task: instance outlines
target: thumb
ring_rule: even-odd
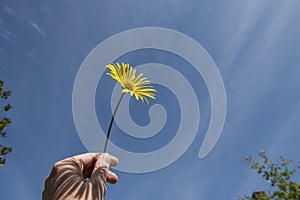
[[[96,163],[95,164],[93,172],[91,177],[98,178],[100,177],[107,182],[113,184],[117,182],[118,181],[118,177],[116,174],[109,170],[110,165],[111,166],[113,167],[117,165],[119,161],[118,160],[117,158],[107,153],[102,153],[96,157],[97,159]]]
[[[102,153],[100,154],[99,154],[95,157],[97,160],[95,164],[94,171],[97,168],[102,167],[100,168],[105,168],[109,169],[109,167],[113,167],[117,166],[119,162],[118,158],[114,156],[109,154],[110,153]]]
[[[100,167],[103,168],[109,169],[108,168],[110,167],[111,161],[110,163],[111,157],[108,153],[102,153],[101,155],[97,157],[97,160],[95,164],[94,170]]]

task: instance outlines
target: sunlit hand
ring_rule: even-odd
[[[64,200],[68,199],[87,200],[87,199],[94,200],[104,200],[105,195],[106,191],[106,182],[113,184],[117,182],[118,178],[117,175],[109,170],[109,166],[115,166],[118,164],[118,160],[116,157],[106,154],[103,158],[103,154],[99,153],[87,153],[64,159],[56,163],[55,163],[50,174],[45,181],[45,185],[43,193],[43,200]]]

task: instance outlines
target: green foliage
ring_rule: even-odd
[[[266,155],[265,151],[261,151],[259,155],[264,160],[260,161],[255,160],[250,156],[246,158],[246,163],[250,165],[252,169],[256,171],[260,175],[268,182],[271,184],[271,188],[267,196],[264,191],[258,192],[253,193],[252,197],[246,196],[239,199],[244,200],[252,200],[300,200],[300,183],[292,180],[293,174],[295,174],[300,166],[292,168],[291,166],[293,161],[284,159],[281,155],[280,159],[280,163],[278,164],[271,161],[269,159]]]
[[[6,155],[12,151],[12,149],[13,148],[4,146],[0,143],[0,167],[4,167],[6,158],[5,160]],[[3,117],[0,121],[0,138],[5,138],[7,135],[7,133],[3,130],[8,127],[11,123],[10,119],[6,117]],[[0,82],[0,98],[5,99],[6,99],[11,95],[11,91],[5,91],[4,88],[4,84],[1,80]],[[7,112],[8,111],[12,108],[10,104],[8,103],[4,105],[1,111],[1,113]]]

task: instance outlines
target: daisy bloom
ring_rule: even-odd
[[[136,76],[136,70],[132,68],[133,67],[128,64],[126,64],[122,63],[121,65],[117,62],[114,64],[108,64],[107,67],[110,71],[110,72],[106,74],[109,75],[114,79],[121,85],[122,89],[122,94],[114,110],[109,126],[107,133],[103,152],[106,153],[111,130],[114,120],[116,113],[124,95],[125,94],[129,92],[131,96],[135,95],[136,100],[142,99],[141,100],[143,104],[145,100],[149,105],[149,99],[148,101],[147,97],[154,99],[155,99],[155,94],[153,93],[157,91],[151,86],[150,87],[150,82],[147,78],[143,77],[142,73]]]
[[[148,97],[152,99],[155,99],[155,94],[153,93],[157,91],[150,85],[149,86],[150,82],[147,78],[143,77],[143,73],[139,74],[136,77],[136,71],[133,67],[128,64],[126,64],[122,63],[121,66],[118,62],[115,64],[108,64],[107,67],[110,71],[110,72],[106,74],[109,75],[118,82],[121,86],[123,88],[122,93],[130,93],[131,96],[135,96],[136,100],[142,99],[141,100],[143,104],[145,100],[149,105],[149,100],[145,97]]]

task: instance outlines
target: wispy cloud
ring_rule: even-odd
[[[280,1],[277,6],[272,2],[255,0],[253,1],[247,1],[243,2],[243,6],[240,4],[236,4],[228,13],[221,22],[224,26],[219,27],[223,29],[226,29],[227,24],[232,24],[233,20],[237,26],[234,31],[230,37],[231,38],[228,42],[224,57],[224,61],[227,66],[231,66],[235,59],[239,57],[248,41],[254,37],[258,37],[262,47],[256,54],[259,55],[259,52],[263,52],[269,49],[272,49],[274,44],[281,39],[286,30],[288,30],[288,26],[293,22],[293,16],[298,13],[296,12],[299,7],[299,1]],[[265,20],[266,15],[272,15],[266,27],[261,27],[262,35],[255,35],[252,31],[257,29],[257,25],[260,20]],[[229,13],[235,13],[237,19],[234,19]]]
[[[283,34],[286,32],[293,21],[293,16],[298,13],[299,3],[299,1],[295,1],[291,0],[292,1],[280,1],[279,5],[276,8],[273,14],[272,18],[268,24],[264,33],[261,40],[265,42],[264,43],[263,48],[260,49],[260,52],[262,52],[273,48],[277,41],[281,40],[283,37],[284,39]]]
[[[296,11],[299,6],[297,7],[298,1],[282,1],[270,9],[270,4],[265,5],[255,9],[255,5],[249,4],[249,9],[248,14],[243,14],[246,16],[243,22],[241,21],[237,32],[234,36],[235,40],[228,48],[225,58],[228,58],[228,61],[223,60],[227,64],[236,69],[231,72],[231,77],[230,88],[232,93],[238,92],[240,96],[245,98],[243,102],[242,100],[237,98],[238,102],[234,102],[237,109],[241,104],[241,108],[249,113],[244,103],[249,102],[249,94],[255,94],[255,96],[251,96],[252,100],[258,97],[262,98],[267,94],[270,89],[272,83],[281,75],[280,71],[273,69],[272,60],[267,59],[273,57],[273,51],[280,40],[285,39],[284,36],[290,29],[291,23],[295,22],[297,12]],[[268,18],[264,19],[266,26],[255,26],[255,23],[257,23],[258,17],[262,13],[268,13]],[[245,57],[248,59],[241,62],[239,66],[233,65],[234,60],[239,57]],[[244,47],[243,45],[247,43],[248,38],[252,38],[252,41],[256,41],[255,45]],[[256,28],[256,34],[249,31]],[[250,17],[251,13],[256,16]],[[256,102],[251,102],[252,106]],[[256,72],[260,69],[260,73]],[[252,112],[256,112],[256,110],[252,110]]]
[[[0,37],[8,41],[9,41],[13,38],[13,34],[10,32],[6,30],[0,29]]]
[[[2,19],[0,17],[0,37],[8,41],[10,41],[14,36],[11,32],[6,29],[4,23]]]
[[[241,4],[237,2],[223,19],[220,28],[224,29],[228,29],[228,24],[232,24],[232,22],[237,21],[233,24],[237,27],[230,27],[234,30],[230,36],[231,39],[228,41],[228,45],[225,51],[226,65],[230,66],[238,56],[241,51],[246,43],[249,39],[249,33],[257,26],[255,26],[263,13],[267,5],[267,1],[252,0],[254,1],[245,1]]]
[[[2,10],[7,14],[11,16],[13,16],[17,15],[17,12],[13,9],[7,5],[5,4],[2,5]]]
[[[289,1],[269,2],[263,4],[256,1],[245,1],[245,7],[238,21],[238,27],[233,35],[227,50],[224,62],[236,70],[230,70],[231,80],[228,86],[228,90],[234,98],[230,102],[232,106],[230,123],[237,125],[247,120],[252,116],[260,116],[259,112],[263,112],[262,107],[269,99],[269,95],[276,85],[282,84],[278,81],[281,80],[283,68],[276,68],[269,63],[275,63],[271,58],[275,55],[273,49],[276,49],[280,40],[290,40],[284,36],[290,31],[293,24],[296,24],[299,6],[299,1],[294,1]],[[276,128],[276,136],[272,137],[264,148],[271,149],[274,154],[279,153],[275,150],[282,151],[283,141],[288,141],[291,135],[296,133],[287,133],[289,130],[294,128],[299,115],[299,109],[300,103],[295,108],[295,113],[291,113],[281,124],[273,124],[268,126],[268,130],[272,130]],[[250,173],[254,173],[250,170],[240,181],[240,185],[237,189],[236,195],[241,194],[248,194],[249,188],[252,190],[260,184],[263,185],[263,179]],[[238,66],[232,64],[239,57],[247,58],[239,62]],[[229,136],[234,139],[241,132],[236,132],[235,134]],[[250,40],[256,43],[252,45],[247,45]],[[259,123],[255,126],[260,127]],[[264,22],[259,24],[260,20]],[[269,120],[265,123],[271,123]],[[230,20],[227,18],[229,24]]]
[[[47,34],[42,30],[38,24],[32,21],[30,21],[29,24],[39,33],[44,36]]]
[[[40,34],[43,36],[47,35],[46,34],[38,24],[30,19],[25,15],[19,14],[21,13],[7,5],[4,4],[0,9],[9,16],[14,17],[18,19],[24,23],[29,23],[29,25],[33,28]],[[1,27],[3,23],[3,21],[1,25],[1,20],[0,23],[0,36],[4,38],[5,39],[9,39],[9,35],[11,35],[7,30],[5,33]],[[45,8],[43,11],[45,12]],[[1,31],[2,29],[2,33],[1,35]]]
[[[274,137],[271,139],[270,140],[270,145],[272,145],[272,150],[273,154],[278,155],[283,152],[279,152],[280,149],[281,151],[284,142],[285,143],[291,143],[291,138],[294,138],[297,133],[298,135],[298,132],[295,132],[294,129],[295,129],[294,126],[295,124],[299,124],[300,106],[300,102],[299,100],[297,104],[293,106],[294,108],[291,112],[289,116],[285,117],[287,118],[286,121],[281,124],[281,126],[277,132],[276,137]]]

